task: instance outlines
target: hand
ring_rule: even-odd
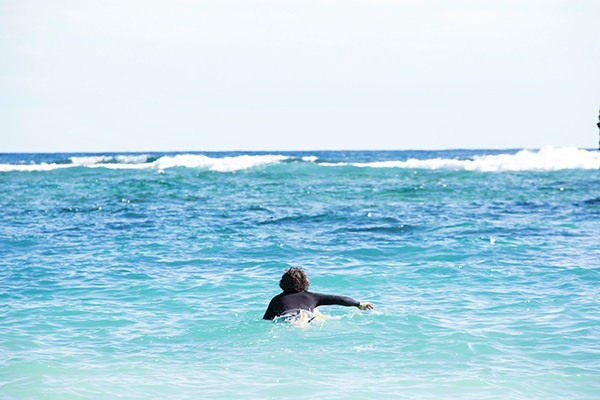
[[[374,309],[374,305],[372,303],[368,302],[360,302],[360,303],[358,306],[359,309],[362,310],[372,310]]]

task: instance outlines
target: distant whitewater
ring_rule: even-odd
[[[598,169],[600,165],[600,153],[596,151],[567,147],[561,148],[545,147],[538,150],[523,150],[506,152],[477,150],[422,152],[401,151],[393,152],[328,152],[313,152],[318,154],[301,155],[295,152],[284,152],[280,154],[266,154],[258,153],[227,155],[230,153],[213,153],[197,154],[193,153],[167,154],[102,154],[65,155],[62,159],[50,161],[42,154],[31,160],[19,159],[18,155],[3,155],[0,159],[0,172],[23,171],[48,171],[67,168],[150,169],[160,172],[170,168],[194,168],[217,172],[232,172],[288,162],[317,164],[322,167],[337,167],[350,166],[364,168],[440,169],[490,172],[499,171],[552,171],[570,169]],[[372,160],[367,162],[352,160],[352,153],[358,154],[371,153],[387,156],[396,155],[396,159]],[[340,161],[339,154],[343,154],[344,158]],[[48,155],[51,159],[57,155]]]
[[[589,151],[570,147],[561,148],[546,147],[536,151],[522,150],[514,154],[483,155],[475,156],[470,159],[456,159],[438,158],[421,160],[412,158],[406,161],[390,161],[367,163],[352,164],[358,166],[382,168],[444,169],[489,172],[494,171],[548,171],[570,169],[596,169],[600,167],[600,153],[596,151]]]

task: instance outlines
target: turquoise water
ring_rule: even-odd
[[[0,399],[293,398],[346,399],[383,398],[418,399],[599,399],[600,395],[600,155],[594,151],[548,148],[537,151],[357,152],[164,154],[3,154],[0,163]],[[300,328],[260,320],[282,273],[291,265],[305,267],[313,291],[350,296],[376,304],[373,313],[345,307],[323,307],[324,322]]]

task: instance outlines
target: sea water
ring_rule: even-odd
[[[600,399],[600,155],[597,151],[569,148],[545,148],[537,150],[485,151],[310,152],[230,153],[0,154],[0,399],[200,399],[307,399]],[[289,266],[303,266],[311,281],[311,291],[344,295],[376,304],[373,312],[336,306],[322,307],[323,321],[303,327],[261,320],[270,298],[279,293],[278,280]]]

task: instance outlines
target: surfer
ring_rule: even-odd
[[[303,269],[302,268],[292,267],[285,272],[280,280],[279,285],[283,292],[274,297],[270,302],[268,307],[263,317],[266,320],[272,320],[278,317],[287,316],[291,317],[301,314],[306,311],[312,313],[316,307],[326,305],[332,305],[353,306],[363,310],[371,310],[375,307],[369,302],[360,302],[352,298],[344,296],[328,295],[310,292],[308,290],[310,283]]]

